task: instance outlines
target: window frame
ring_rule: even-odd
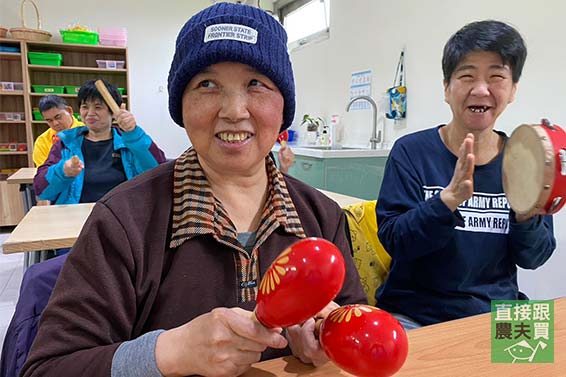
[[[288,44],[288,48],[290,51],[310,44],[324,40],[329,39],[330,35],[330,21],[328,16],[329,12],[326,8],[330,6],[328,0],[277,0],[273,2],[274,13],[282,25],[284,25],[285,17],[304,6],[312,2],[317,1],[324,3],[325,7],[325,15],[327,26],[326,28],[301,38]]]

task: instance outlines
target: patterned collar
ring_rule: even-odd
[[[210,234],[220,242],[228,245],[240,251],[244,251],[242,246],[237,239],[237,232],[221,202],[214,197],[210,186],[199,162],[197,152],[191,148],[186,151],[175,161],[174,171],[172,233],[170,241],[170,248],[176,248],[187,240],[199,235]],[[269,191],[258,229],[254,249],[258,248],[280,225],[286,232],[294,234],[301,238],[306,237],[297,212],[287,189],[284,178],[271,158],[267,156],[266,161],[267,172],[269,179]]]

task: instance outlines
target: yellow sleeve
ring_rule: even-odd
[[[353,251],[353,259],[359,273],[362,285],[368,297],[368,301],[370,305],[376,305],[375,292],[383,283],[388,276],[391,261],[391,257],[383,247],[377,236],[377,222],[375,212],[376,200],[361,202],[344,207],[348,223]]]
[[[33,157],[34,164],[38,167],[44,164],[47,159],[52,146],[52,137],[48,129],[38,137],[34,143],[32,158]]]

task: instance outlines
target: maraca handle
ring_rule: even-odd
[[[321,327],[324,321],[324,318],[316,317],[315,318],[314,335],[317,340],[321,338],[320,337]]]

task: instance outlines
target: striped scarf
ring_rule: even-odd
[[[172,234],[170,241],[170,248],[177,248],[186,241],[196,236],[210,234],[219,242],[228,246],[235,251],[235,259],[239,281],[241,302],[255,300],[259,283],[258,249],[264,242],[280,225],[286,232],[294,234],[301,238],[306,237],[294,205],[290,197],[283,177],[270,157],[266,158],[267,173],[269,178],[269,185],[266,203],[262,211],[260,223],[252,253],[248,254],[237,239],[237,231],[223,205],[214,195],[205,174],[200,165],[196,151],[190,148],[176,160],[174,171],[173,204]]]

